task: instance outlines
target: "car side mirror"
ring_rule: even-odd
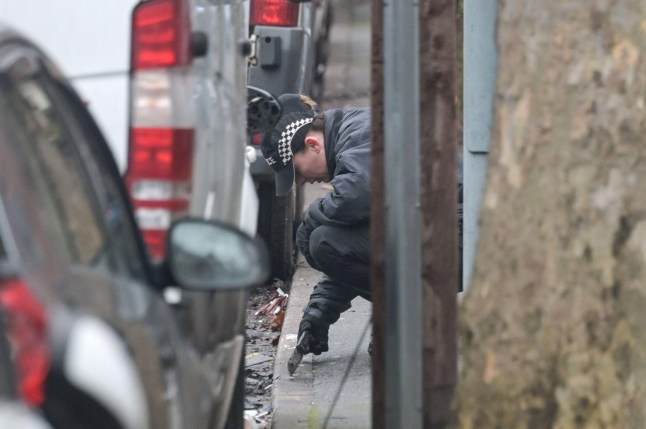
[[[247,86],[247,134],[261,133],[266,131],[273,127],[279,120],[282,108],[277,98],[267,91],[253,86]]]
[[[168,269],[179,285],[188,289],[206,291],[242,289],[261,284],[268,278],[269,270],[267,251],[262,241],[253,239],[236,228],[218,221],[190,218],[184,218],[173,224],[168,235]]]

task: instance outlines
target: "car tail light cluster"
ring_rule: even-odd
[[[285,27],[296,26],[298,22],[299,4],[291,2],[287,0],[251,0],[250,7],[250,25],[256,25],[279,26]]]
[[[254,146],[259,146],[262,139],[263,134],[261,133],[253,133],[250,137],[251,144],[256,145]]]
[[[131,110],[128,157],[128,165],[125,178],[135,210],[138,223],[151,256],[158,261],[165,255],[165,236],[172,220],[188,211],[190,199],[194,144],[194,120],[191,111],[191,79],[188,67],[193,59],[191,48],[189,6],[187,0],[151,0],[137,4],[133,12],[132,25],[131,69]]]
[[[50,367],[50,357],[47,336],[47,318],[44,308],[25,283],[20,278],[11,278],[6,280],[0,280],[0,305],[6,318],[7,335],[13,352],[13,360],[17,375],[19,392],[24,401],[31,405],[40,405],[44,400],[44,383]]]

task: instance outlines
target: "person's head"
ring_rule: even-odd
[[[323,128],[325,115],[316,109],[316,103],[309,97],[296,94],[283,94],[278,99],[282,107],[281,117],[274,127],[265,133],[261,142],[261,150],[264,157],[275,173],[277,195],[285,195],[291,191],[294,181],[300,185],[306,182],[329,181],[329,176],[325,153]]]

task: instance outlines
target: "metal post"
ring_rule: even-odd
[[[495,89],[497,61],[495,34],[497,7],[497,0],[464,0],[464,105],[463,115],[464,119],[463,178],[464,183],[463,256],[463,279],[464,291],[468,288],[475,256],[478,231],[478,217],[485,186],[486,172],[493,112],[493,97]]]
[[[421,260],[420,219],[419,128],[419,42],[418,3],[413,0],[402,0],[383,3],[384,40],[384,141],[385,185],[385,306],[386,310],[385,345],[385,387],[386,429],[413,429],[422,427],[422,397]]]
[[[373,313],[373,345],[372,368],[372,429],[385,429],[385,400],[385,376],[386,372],[385,363],[385,332],[387,324],[385,290],[385,244],[384,155],[384,84],[383,57],[384,53],[383,44],[383,13],[382,0],[372,0],[371,7],[371,108],[372,112],[371,139],[371,217],[370,225],[371,231],[371,278]]]

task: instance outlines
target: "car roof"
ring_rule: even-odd
[[[13,28],[0,21],[0,43],[4,43],[6,40],[19,38],[26,41],[25,37]]]
[[[23,45],[34,49],[46,61],[48,68],[58,76],[62,76],[62,74],[55,62],[52,62],[51,57],[37,45],[30,40],[29,35],[21,32],[13,27],[8,25],[0,20],[0,46],[8,42],[18,42]]]

